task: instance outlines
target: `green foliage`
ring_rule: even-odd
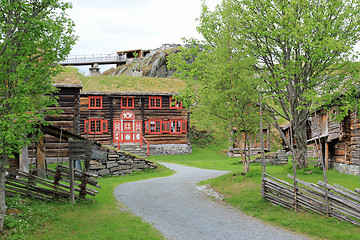
[[[67,202],[47,202],[34,199],[8,198],[9,208],[21,209],[21,214],[6,220],[7,227],[4,235],[0,235],[0,240],[3,237],[7,239],[108,239],[118,239],[120,235],[124,239],[162,239],[161,234],[149,224],[145,222],[130,212],[126,210],[126,207],[118,203],[113,193],[115,186],[130,181],[136,181],[150,178],[168,176],[174,172],[162,166],[158,166],[157,169],[134,173],[126,176],[106,177],[98,179],[101,186],[97,195],[86,200],[76,201],[73,206]]]
[[[233,27],[231,16],[220,12],[216,12],[212,14],[204,7],[200,21],[199,32],[208,37],[207,42],[201,42],[194,39],[187,40],[190,47],[186,48],[179,48],[179,52],[169,56],[169,60],[168,67],[176,69],[176,73],[178,77],[188,80],[189,86],[184,94],[180,95],[181,100],[192,107],[197,123],[209,121],[218,128],[225,135],[229,137],[231,131],[234,127],[238,132],[245,131],[255,132],[258,128],[259,118],[258,110],[256,103],[258,98],[257,83],[252,66],[254,62],[241,48],[228,30]],[[211,15],[212,22],[207,21],[207,15]],[[220,27],[221,34],[215,30]],[[195,81],[187,79],[197,79]],[[206,120],[203,116],[207,116]]]
[[[200,184],[210,184],[210,186],[225,196],[224,201],[237,208],[249,215],[271,224],[302,234],[321,239],[346,239],[350,240],[358,238],[359,231],[359,227],[333,218],[327,218],[314,213],[302,212],[297,212],[274,205],[267,201],[261,198],[260,192],[261,182],[261,164],[252,164],[251,169],[246,175],[241,175],[242,167],[238,162],[239,158],[230,158],[220,153],[221,147],[213,147],[205,149],[201,149],[194,147],[192,155],[170,156],[152,156],[151,158],[164,162],[183,164],[190,166],[211,169],[232,171],[230,173],[219,177],[201,182]],[[359,188],[358,176],[341,174],[334,170],[328,170],[327,174],[330,184],[337,183],[349,189]],[[268,174],[272,175],[282,180],[292,183],[291,179],[286,177],[290,170],[292,174],[292,164],[283,166],[267,165],[266,167]],[[311,174],[304,172],[304,174],[299,174],[298,178],[305,181],[315,183],[323,179],[323,174],[314,168],[309,169],[314,170]]]
[[[253,59],[257,75],[249,75],[254,82],[260,80],[258,89],[262,90],[266,103],[266,109],[270,114],[276,127],[280,131],[277,121],[279,117],[285,119],[290,122],[294,128],[297,145],[296,156],[301,166],[306,166],[306,121],[311,113],[313,101],[323,103],[327,95],[332,95],[342,82],[348,80],[345,76],[349,74],[348,63],[354,56],[353,47],[360,39],[360,0],[351,1],[341,0],[321,1],[303,0],[287,1],[257,0],[225,0],[212,12],[204,5],[198,29],[209,45],[215,48],[217,52],[224,56],[226,51],[221,51],[227,40],[228,46],[234,46],[235,51]],[[228,63],[224,58],[223,63],[237,65],[247,75],[248,68],[241,60],[249,60],[249,58],[238,58],[234,55]],[[223,64],[214,70],[228,70]],[[223,40],[223,45],[218,44],[219,39]],[[284,142],[288,143],[286,137],[282,135]],[[212,77],[207,74],[204,78]],[[222,98],[220,101],[227,103]],[[191,72],[190,76],[195,72]]]
[[[50,95],[55,91],[50,79],[62,70],[56,63],[64,59],[70,51],[71,46],[75,43],[76,38],[73,34],[73,23],[67,16],[65,12],[72,4],[58,0],[49,0],[45,1],[31,0],[1,0],[0,10],[0,127],[0,231],[3,230],[4,215],[6,210],[5,199],[5,167],[9,157],[13,157],[21,148],[30,144],[39,135],[38,126],[45,122],[44,117],[48,115],[54,115],[58,111],[50,111],[49,106],[56,104],[56,99]]]
[[[44,121],[44,116],[48,114],[55,114],[46,107],[53,104],[57,101],[49,96],[54,89],[51,84],[50,78],[56,75],[61,69],[55,63],[65,58],[76,39],[73,33],[73,22],[66,16],[65,12],[72,5],[59,0],[39,1],[9,0],[11,1],[2,0],[0,7],[0,116],[0,155],[12,155],[22,147],[28,145],[31,140],[31,134],[35,132],[34,126]]]

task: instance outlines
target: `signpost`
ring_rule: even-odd
[[[92,151],[94,144],[94,142],[90,140],[75,140],[69,139],[69,151],[68,149],[69,164],[70,196],[70,203],[73,204],[75,200],[74,193],[74,161],[79,160],[90,161],[91,159]]]

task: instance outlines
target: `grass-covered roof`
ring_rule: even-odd
[[[115,76],[110,75],[102,76],[85,76],[79,73],[76,68],[69,67],[65,67],[63,72],[57,76],[53,78],[55,85],[67,85],[82,84],[82,93],[160,93],[167,94],[178,93],[186,87],[185,83],[182,80],[165,78],[138,77],[126,76],[127,75]]]
[[[96,76],[92,77],[88,76],[80,76],[80,79],[83,85],[83,92],[96,92],[113,93],[117,92],[122,93],[126,92],[133,93],[147,92],[148,93],[177,93],[181,90],[185,88],[185,84],[183,81],[176,79],[160,78],[140,77],[136,77],[121,75],[123,76]]]
[[[63,72],[62,72],[55,77],[52,78],[54,85],[81,85],[81,83],[78,76],[77,70],[74,68],[66,67]]]

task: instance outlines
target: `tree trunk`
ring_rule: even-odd
[[[244,149],[245,155],[243,162],[244,168],[244,174],[245,174],[249,172],[250,163],[249,158],[250,160],[249,143],[249,136],[248,132],[245,131]]]
[[[306,121],[299,121],[300,117],[299,118],[295,118],[293,122],[293,127],[294,135],[296,143],[295,156],[297,163],[297,167],[302,168],[306,168],[308,167],[307,154],[307,144],[306,125]]]
[[[5,192],[5,182],[6,172],[5,167],[7,163],[8,159],[8,156],[5,154],[4,153],[0,161],[0,232],[4,231],[3,230],[5,213],[6,211]]]

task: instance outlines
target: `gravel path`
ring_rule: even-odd
[[[239,240],[244,239],[272,239],[276,240],[295,239],[308,239],[288,231],[267,225],[242,213],[240,211],[227,206],[219,201],[213,200],[196,186],[198,182],[225,174],[225,171],[207,170],[173,164],[161,163],[165,166],[177,172],[177,173],[171,176],[121,184],[115,190],[115,196],[133,212],[148,222],[153,223],[154,227],[163,233],[166,238],[171,239],[197,240],[224,239],[228,240],[233,239]]]

